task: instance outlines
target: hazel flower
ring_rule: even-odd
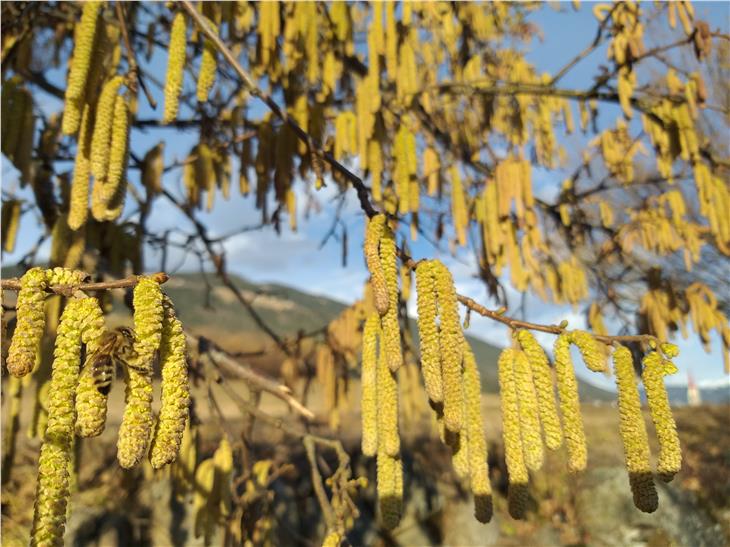
[[[380,327],[380,318],[375,312],[367,320],[364,327],[363,340],[361,381],[362,385],[362,400],[361,406],[362,422],[362,451],[365,456],[374,456],[377,452],[378,441],[377,420],[378,404],[377,381],[377,340]]]
[[[436,323],[437,314],[435,284],[432,269],[431,261],[421,261],[416,269],[416,279],[418,326],[420,343],[421,365],[425,386],[429,399],[435,403],[443,402],[443,389],[438,327]]]
[[[387,312],[390,301],[385,276],[381,262],[379,247],[384,232],[386,219],[385,215],[380,214],[373,217],[368,221],[364,246],[364,250],[367,266],[371,276],[371,284],[376,308],[381,317]]]
[[[567,466],[570,472],[577,472],[585,469],[587,461],[587,450],[583,422],[580,410],[580,403],[577,383],[570,353],[570,336],[562,333],[556,340],[554,346],[555,370],[558,389],[560,408],[563,420],[563,430],[568,456]]]
[[[160,358],[162,381],[161,408],[154,436],[152,440],[150,458],[153,467],[157,469],[175,460],[179,451],[188,415],[188,408],[190,400],[186,348],[186,340],[181,323],[176,317],[173,305],[169,298],[164,297],[163,301],[164,313],[160,351]]]
[[[514,379],[519,399],[519,405],[520,427],[525,463],[530,470],[537,471],[542,467],[543,459],[543,452],[537,395],[535,391],[530,364],[527,357],[523,351],[516,351],[514,355]]]
[[[630,483],[636,507],[645,512],[650,513],[656,510],[658,503],[658,499],[651,474],[650,453],[647,434],[641,409],[641,403],[630,350],[624,346],[618,345],[614,351],[613,358],[618,396],[618,402],[620,418],[620,431],[624,449],[626,466],[629,473]]]
[[[20,279],[21,288],[18,294],[16,307],[17,311],[16,327],[11,343],[6,363],[9,372],[15,376],[19,377],[27,375],[34,367],[36,360],[36,354],[44,331],[45,319],[44,303],[47,284],[46,272],[41,268],[36,267],[27,271]]]
[[[174,17],[170,33],[170,41],[168,51],[168,64],[164,92],[164,106],[163,123],[168,123],[175,120],[178,114],[179,102],[179,97],[183,87],[184,71],[184,67],[186,59],[186,21],[185,16],[182,12],[178,12]]]
[[[383,235],[380,242],[380,258],[385,278],[389,300],[388,308],[385,314],[381,316],[382,337],[386,352],[387,363],[390,371],[394,373],[402,366],[403,362],[400,333],[400,327],[398,319],[398,271],[396,263],[396,248],[395,237],[390,227],[385,226]]]

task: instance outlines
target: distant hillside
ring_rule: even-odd
[[[207,274],[205,279],[200,273],[176,273],[165,285],[165,290],[175,304],[177,312],[184,324],[194,331],[203,332],[212,337],[217,333],[226,340],[225,347],[230,350],[246,351],[252,348],[230,347],[235,339],[242,345],[250,344],[252,339],[264,340],[255,323],[230,290],[213,274]],[[325,325],[340,313],[347,305],[328,298],[311,295],[292,288],[276,284],[254,284],[231,274],[233,281],[247,299],[252,300],[255,309],[266,323],[276,332],[283,335],[295,335],[298,330],[313,331]],[[480,368],[483,391],[495,394],[498,390],[497,369],[496,362],[501,349],[467,335]],[[609,392],[579,380],[579,388],[582,400],[612,400],[616,397]],[[3,275],[14,276],[18,272],[3,270]]]

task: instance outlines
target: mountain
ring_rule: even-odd
[[[175,273],[164,286],[165,292],[172,298],[181,321],[192,331],[214,339],[230,351],[247,351],[263,349],[269,340],[260,330],[252,318],[237,300],[233,292],[222,284],[215,274],[187,273]],[[323,327],[338,315],[347,305],[325,297],[312,295],[293,288],[277,284],[255,284],[231,274],[231,279],[266,324],[278,334],[286,336],[296,335],[297,331],[311,332]],[[501,349],[473,337],[467,336],[479,365],[483,392],[494,393],[498,392],[497,359]],[[587,401],[612,401],[616,397],[611,393],[578,379],[581,399]],[[17,271],[4,269],[1,275],[9,277],[17,275]],[[418,339],[414,329],[414,340]],[[115,305],[115,311],[122,307]]]

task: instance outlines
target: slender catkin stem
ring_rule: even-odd
[[[362,384],[361,412],[362,416],[362,451],[365,456],[374,456],[377,452],[378,441],[377,420],[378,406],[377,395],[377,348],[380,326],[380,317],[374,312],[367,320],[364,327],[363,339],[361,384]]]
[[[435,403],[443,402],[443,390],[438,327],[436,323],[437,308],[435,286],[431,261],[423,261],[417,266],[416,273],[417,307],[421,362],[421,365],[426,391],[430,400]]]
[[[179,451],[186,422],[188,418],[188,409],[190,402],[190,391],[188,379],[186,340],[181,323],[177,318],[171,301],[166,295],[163,299],[164,314],[160,347],[161,385],[161,404],[160,413],[151,445],[150,458],[152,466],[157,469],[176,460]]]
[[[168,64],[164,92],[164,106],[163,123],[169,123],[177,118],[179,106],[179,98],[183,87],[184,71],[184,67],[186,59],[186,21],[185,16],[181,11],[175,15],[170,32],[170,38]]]
[[[570,335],[564,334],[557,337],[554,346],[555,370],[558,389],[560,406],[563,422],[563,429],[568,456],[568,471],[577,472],[585,469],[587,462],[587,450],[583,422],[580,410],[580,403],[577,383],[570,353]]]
[[[471,489],[474,496],[475,508],[475,517],[481,522],[486,523],[491,519],[492,513],[491,486],[489,480],[487,445],[484,434],[484,428],[481,410],[481,386],[480,377],[476,361],[468,342],[464,339],[463,344],[464,366],[464,386],[466,417],[466,434],[468,447],[469,471]]]
[[[647,434],[641,408],[641,403],[630,350],[624,346],[617,345],[613,354],[614,368],[618,393],[618,402],[620,417],[620,431],[623,443],[626,463],[635,505],[640,510],[649,513],[653,512],[657,509],[658,499],[651,472],[650,453]]]
[[[514,377],[516,389],[519,396],[519,404],[520,426],[525,463],[529,469],[535,471],[539,470],[542,466],[544,456],[543,452],[537,395],[535,389],[530,364],[527,357],[523,351],[517,350],[514,355]]]
[[[555,400],[555,390],[552,373],[547,356],[530,331],[523,329],[517,333],[518,340],[530,364],[535,389],[537,394],[540,420],[545,436],[546,446],[553,451],[562,445],[562,430]]]
[[[403,364],[399,321],[398,320],[398,302],[399,298],[398,285],[398,274],[395,237],[390,227],[386,226],[380,242],[380,257],[385,277],[389,302],[386,313],[381,318],[382,334],[389,369],[395,373]]]
[[[381,338],[380,350],[377,365],[377,428],[378,448],[379,452],[384,451],[388,456],[395,457],[400,453],[400,442],[398,428],[398,389],[396,376],[388,366],[388,350]]]
[[[382,316],[387,312],[390,301],[379,250],[380,242],[384,232],[386,219],[385,215],[380,214],[373,217],[368,221],[364,246],[364,250],[367,266],[371,276],[371,284],[373,291],[373,295],[377,311]]]
[[[92,331],[97,332],[101,311],[95,299],[83,298],[69,301],[62,315],[57,334],[48,403],[48,421],[39,458],[34,517],[30,543],[34,546],[62,546],[69,492],[69,468],[74,430],[74,393],[79,375],[82,335],[88,325],[93,325]]]
[[[163,296],[158,283],[150,278],[141,278],[134,290],[134,323],[136,336],[134,346],[136,357],[126,371],[127,386],[126,393],[126,405],[119,433],[117,448],[117,455],[120,465],[125,468],[134,467],[141,461],[148,447],[152,425],[152,366],[156,352],[159,348],[162,334],[163,311],[162,302]]]
[[[500,355],[498,361],[499,380],[503,429],[503,439],[509,483],[509,511],[513,518],[524,518],[527,500],[527,485],[529,478],[528,470],[525,463],[520,428],[520,418],[519,403],[514,372],[514,364],[516,353],[515,349],[507,348]]]
[[[444,406],[443,410],[445,426],[448,430],[455,433],[460,431],[463,423],[462,357],[462,334],[458,311],[458,304],[453,279],[447,268],[440,261],[433,261],[433,269],[439,309],[440,313],[440,334],[439,339],[442,363],[443,395]]]
[[[681,469],[681,462],[682,458],[680,445],[675,422],[671,409],[663,378],[666,373],[676,372],[676,367],[669,361],[665,361],[657,351],[651,351],[644,357],[642,378],[645,388],[648,402],[659,443],[660,451],[657,464],[657,471],[660,478],[666,482],[671,481],[676,473]]]
[[[45,322],[45,315],[44,308],[45,296],[44,292],[47,285],[46,273],[43,269],[35,267],[29,270],[20,278],[21,288],[19,292],[16,306],[17,312],[16,328],[11,343],[6,363],[9,372],[18,377],[24,376],[33,370],[35,364],[37,351],[43,334]]]

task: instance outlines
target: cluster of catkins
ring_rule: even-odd
[[[98,389],[90,366],[81,364],[82,344],[86,349],[86,356],[93,356],[100,348],[106,329],[101,308],[97,300],[76,289],[67,302],[58,325],[47,405],[48,418],[40,454],[31,545],[62,545],[69,493],[69,466],[75,434],[81,437],[99,436],[104,428],[107,410],[107,395]],[[138,465],[149,449],[149,460],[154,468],[159,468],[176,460],[188,414],[189,396],[185,336],[172,304],[153,277],[140,277],[134,291],[134,354],[126,369],[126,406],[119,432],[117,458],[122,467],[128,469]],[[17,322],[7,358],[7,368],[14,377],[22,377],[32,372],[45,326],[45,291],[49,286],[64,285],[72,289],[83,283],[87,276],[84,272],[58,268],[48,270],[33,268],[23,275],[17,301]],[[153,364],[158,353],[162,379],[161,409],[156,421],[152,412],[152,382]]]
[[[503,436],[509,480],[509,511],[514,518],[524,518],[527,503],[529,472],[540,469],[543,462],[543,438],[548,449],[557,450],[565,439],[568,470],[572,473],[583,471],[587,463],[587,449],[578,391],[570,350],[572,344],[577,346],[587,367],[593,372],[606,372],[607,349],[590,334],[583,331],[566,331],[558,336],[554,345],[554,367],[552,371],[547,356],[530,331],[518,330],[515,334],[515,346],[504,350],[498,359],[500,391],[502,402]],[[620,417],[620,430],[635,506],[646,513],[656,510],[658,501],[653,482],[647,433],[644,422],[631,352],[624,346],[617,344],[612,355],[617,386]],[[669,359],[677,355],[676,345],[662,344],[661,353],[652,350],[644,357],[642,378],[660,446],[660,452],[657,473],[662,480],[670,481],[681,467],[681,453],[676,429],[663,380],[664,375],[677,371]],[[556,407],[555,383],[559,401]]]
[[[91,213],[97,221],[115,220],[122,213],[126,191],[126,168],[129,150],[130,111],[135,108],[132,90],[123,95],[119,93],[126,81],[125,77],[116,73],[120,57],[119,30],[115,25],[105,23],[103,18],[104,2],[89,1],[83,4],[81,18],[75,28],[73,56],[69,68],[61,130],[64,135],[77,135],[78,149],[75,161],[68,215],[64,218],[70,230],[78,232],[86,223],[89,211],[90,176],[94,181],[91,197]]]
[[[513,518],[524,518],[527,505],[529,472],[541,469],[544,458],[543,442],[550,451],[560,448],[565,440],[568,469],[572,474],[586,469],[587,451],[577,383],[570,351],[576,345],[587,367],[593,372],[607,372],[607,348],[586,331],[565,331],[556,338],[554,367],[530,331],[521,328],[514,333],[514,345],[501,353],[498,362],[506,465],[509,477],[508,506]],[[437,260],[422,260],[416,266],[417,309],[422,373],[425,389],[439,425],[442,440],[451,448],[453,465],[458,476],[468,481],[475,499],[475,517],[485,523],[491,518],[492,506],[481,406],[481,389],[477,365],[461,327],[453,279],[447,268]],[[395,239],[384,215],[373,216],[368,225],[364,247],[376,310],[366,321],[363,335],[362,386],[363,454],[378,457],[378,493],[383,524],[394,527],[400,518],[403,482],[398,427],[398,395],[396,373],[403,362],[398,317],[398,294]],[[644,512],[655,511],[657,504],[650,463],[649,447],[630,351],[618,344],[612,353],[619,396],[620,427],[635,505]],[[682,455],[662,376],[677,370],[669,360],[677,354],[676,346],[663,344],[660,351],[651,351],[644,357],[642,377],[661,450],[656,471],[661,479],[670,480],[680,469]]]

